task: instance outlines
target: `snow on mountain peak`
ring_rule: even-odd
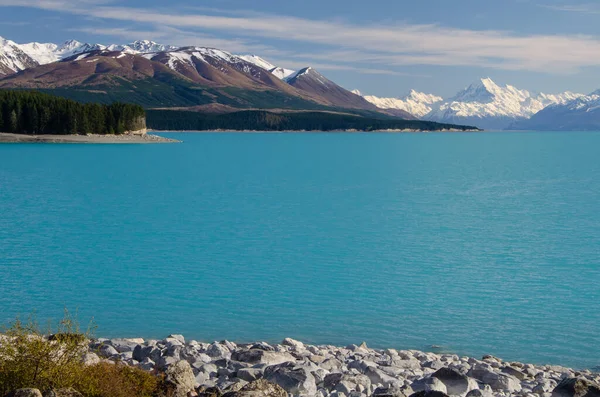
[[[582,95],[569,92],[555,95],[539,94],[533,94],[526,90],[520,90],[510,85],[500,86],[489,78],[484,78],[466,88],[439,106],[439,108],[428,117],[435,120],[448,120],[456,118],[467,118],[471,117],[478,118],[494,117],[517,118],[528,118],[550,104],[563,103]]]
[[[443,98],[432,94],[426,94],[413,89],[407,95],[400,98],[382,98],[374,96],[366,95],[363,96],[360,91],[354,89],[353,93],[362,96],[369,102],[382,109],[394,109],[403,110],[419,118],[423,117],[432,111],[435,104],[443,101]]]

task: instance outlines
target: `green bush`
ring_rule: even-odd
[[[65,311],[65,318],[58,323],[54,334],[50,323],[46,333],[42,332],[40,327],[33,316],[24,322],[17,319],[0,334],[0,397],[19,388],[36,388],[43,392],[52,389],[73,388],[87,397],[126,397],[135,396],[148,397],[158,395],[160,378],[150,373],[118,363],[109,363],[103,362],[88,366],[83,363],[82,358],[88,348],[88,342],[92,332],[92,326],[82,333],[75,318]]]

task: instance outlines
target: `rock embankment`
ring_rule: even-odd
[[[600,375],[587,370],[582,371],[556,366],[539,366],[514,362],[507,362],[492,356],[485,356],[482,360],[450,354],[435,354],[411,350],[371,349],[364,344],[344,347],[306,345],[298,341],[286,338],[280,345],[272,345],[262,342],[251,344],[236,344],[228,341],[205,343],[192,340],[188,341],[181,335],[172,335],[163,340],[121,339],[99,339],[92,342],[85,360],[90,363],[106,360],[118,361],[150,371],[158,370],[166,372],[179,396],[263,396],[372,397],[447,396],[478,397],[482,396],[561,397],[600,397]]]
[[[102,144],[131,143],[174,143],[180,141],[146,133],[146,130],[141,130],[118,135],[98,135],[94,134],[80,135],[36,135],[22,134],[0,133],[0,143],[83,143]]]

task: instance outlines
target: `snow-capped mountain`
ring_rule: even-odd
[[[100,44],[96,44],[82,43],[75,40],[71,40],[59,45],[48,43],[39,43],[35,42],[21,45],[19,46],[22,50],[39,64],[43,65],[54,62],[80,54],[93,51],[106,49],[106,47]]]
[[[379,108],[384,109],[396,109],[403,110],[419,118],[421,118],[432,112],[435,104],[443,101],[442,97],[436,95],[423,93],[411,90],[409,94],[400,98],[382,98],[370,95],[362,95],[360,91],[354,90],[355,94],[363,96],[365,99]]]
[[[429,120],[448,122],[461,122],[474,124],[481,128],[492,129],[504,129],[516,121],[529,118],[549,105],[558,104],[564,104],[583,95],[567,92],[555,95],[539,94],[532,93],[526,90],[520,90],[510,85],[500,86],[490,79],[484,78],[472,84],[453,97],[441,103],[430,113],[425,116]]]
[[[260,57],[256,55],[241,55],[239,57],[250,63],[254,64],[270,72],[274,75],[283,80],[295,73],[295,71],[276,66]]]
[[[328,79],[316,70],[311,67],[306,67],[284,78],[285,82],[297,89],[325,99],[327,100],[327,104],[331,106],[362,109],[374,111],[378,111],[378,108],[360,96],[352,92],[345,89],[334,82]],[[394,115],[406,119],[415,119],[412,115],[403,111],[399,111]]]
[[[582,96],[565,103],[559,103],[548,106],[531,117],[530,119],[517,122],[510,126],[510,129],[527,130],[552,130],[556,131],[561,130],[569,131],[578,130],[596,130],[600,129],[600,89],[588,95]]]
[[[27,54],[19,45],[12,41],[0,37],[0,76],[9,74],[32,67],[36,67],[39,63]]]
[[[201,47],[185,47],[172,51],[151,52],[142,55],[147,59],[163,63],[171,69],[188,77],[194,79],[202,75],[209,80],[218,83],[223,83],[235,79],[233,71],[242,73],[267,84],[272,85],[274,79],[279,81],[277,85],[281,86],[285,84],[268,70],[276,67],[259,57],[239,56],[226,51],[213,48]],[[219,75],[214,74],[212,69],[206,69],[207,65],[220,71]]]
[[[177,47],[159,44],[152,41],[144,40],[138,41],[128,44],[112,44],[107,46],[99,44],[82,43],[76,40],[70,40],[60,45],[52,43],[41,43],[35,42],[23,44],[18,44],[0,37],[0,75],[4,75],[20,71],[32,67],[51,63],[70,58],[76,55],[96,51],[108,50],[111,51],[121,51],[128,54],[142,54],[151,52],[170,51],[175,51]]]
[[[434,121],[475,125],[481,128],[490,129],[505,129],[517,121],[528,119],[532,116],[548,106],[558,104],[564,104],[581,97],[582,94],[567,92],[556,94],[532,93],[526,90],[520,90],[510,85],[500,86],[488,77],[477,81],[447,100],[435,95],[418,92],[413,90],[406,96],[399,98],[382,98],[374,96],[362,95],[365,99],[382,109],[402,109],[420,118]],[[360,96],[360,91],[353,91]]]

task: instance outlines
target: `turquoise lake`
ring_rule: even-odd
[[[306,133],[268,134],[164,134],[186,142],[161,145],[0,144],[0,322],[36,311],[38,319],[60,318],[64,307],[77,312],[82,323],[94,316],[99,337],[164,337],[173,332],[202,341],[224,340],[277,342],[287,336],[310,343],[343,345],[365,341],[371,347],[433,350],[432,345],[464,355],[494,354],[505,359],[591,368],[600,365],[600,133],[507,133],[387,134]]]

